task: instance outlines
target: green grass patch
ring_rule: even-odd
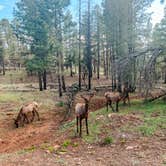
[[[53,145],[52,147],[52,145],[48,143],[45,143],[40,146],[40,147],[42,150],[46,150],[50,152],[51,153],[55,152],[55,149]]]
[[[155,102],[149,103],[143,103],[143,101],[137,100],[132,101],[130,108],[129,106],[123,106],[123,104],[120,104],[120,109],[119,107],[120,112],[116,114],[126,116],[129,114],[133,116],[136,114],[136,116],[139,116],[141,125],[136,126],[132,125],[131,121],[126,121],[125,125],[124,125],[118,129],[122,132],[131,132],[129,133],[135,132],[139,133],[145,136],[151,136],[155,134],[155,132],[159,130],[159,131],[163,132],[166,128],[166,105],[164,101],[160,100]],[[109,109],[108,113],[105,107],[104,108],[91,113],[90,112],[88,122],[89,120],[89,135],[86,135],[86,131],[85,122],[83,119],[82,123],[83,121],[82,127],[83,125],[82,133],[83,139],[85,142],[92,143],[100,142],[101,141],[100,136],[101,134],[105,133],[105,135],[106,139],[108,134],[108,136],[112,133],[112,128],[108,127],[111,122],[112,124],[112,119],[107,116],[112,113],[111,109]],[[76,131],[76,120],[74,119],[73,121],[66,123],[62,126],[61,125],[60,130],[61,132],[65,132],[67,131],[72,133],[72,136]],[[107,142],[107,138],[105,141]],[[112,141],[111,139],[110,142]]]
[[[73,143],[70,142],[72,141],[70,140],[65,140],[62,145],[65,149],[66,148]]]
[[[156,126],[148,126],[147,124],[143,124],[145,125],[142,125],[138,127],[138,131],[144,136],[152,136],[156,130]]]
[[[37,149],[34,145],[29,148],[23,150],[26,152],[33,152]]]
[[[57,103],[56,102],[56,106],[60,107],[64,107],[64,103],[65,102],[61,101]]]
[[[0,102],[16,102],[21,100],[21,94],[20,93],[10,92],[4,92],[6,93],[1,93],[0,96]]]
[[[111,144],[115,141],[113,139],[110,135],[109,137],[105,137],[103,143],[104,144],[106,145]]]

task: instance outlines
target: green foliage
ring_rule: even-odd
[[[113,139],[110,135],[110,137],[105,137],[103,142],[105,145],[112,144],[113,143]]]
[[[58,107],[64,107],[64,103],[65,102],[61,101],[56,104]]]
[[[49,143],[45,143],[41,145],[40,148],[44,150],[48,150],[51,154],[52,153],[55,151],[55,148],[51,145]]]
[[[65,140],[62,145],[65,149],[66,148],[70,145],[71,145],[71,140]]]
[[[32,146],[31,147],[24,150],[26,152],[33,152],[37,149],[36,148],[34,145]]]
[[[154,126],[149,126],[146,124],[144,125],[142,125],[138,127],[138,129],[141,133],[143,136],[151,136],[155,133],[156,129],[156,127]]]
[[[153,117],[145,118],[144,120],[144,124],[138,127],[138,131],[142,132],[140,133],[143,134],[145,136],[150,136],[154,134],[155,134],[156,131],[160,129],[161,130],[166,129],[166,120],[165,116],[160,115],[159,117]]]

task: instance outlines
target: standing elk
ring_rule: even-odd
[[[38,120],[40,120],[38,111],[39,105],[37,102],[34,102],[30,103],[24,106],[22,106],[20,110],[16,119],[14,119],[14,122],[16,126],[17,129],[19,126],[20,125],[24,126],[25,121],[28,123],[33,122],[35,115],[37,115]],[[28,114],[30,113],[32,114],[32,118],[30,121],[28,118]]]
[[[108,108],[109,106],[111,107],[113,112],[117,112],[119,111],[118,106],[120,101],[122,100],[125,106],[126,102],[127,99],[128,101],[129,106],[130,104],[130,100],[129,95],[130,89],[128,87],[124,86],[123,90],[120,94],[120,92],[106,92],[104,96],[105,96],[106,100],[106,104],[107,110],[108,112]],[[116,109],[115,111],[112,105],[112,103],[116,103]]]
[[[78,126],[80,123],[80,131],[79,135],[81,138],[82,134],[82,119],[85,119],[86,127],[86,131],[88,136],[89,135],[88,124],[88,113],[90,101],[91,99],[94,95],[95,94],[90,94],[89,97],[85,97],[81,95],[81,99],[82,98],[84,99],[84,103],[77,103],[75,107],[76,118],[77,132],[78,133],[79,131]]]

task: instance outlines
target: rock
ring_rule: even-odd
[[[96,120],[100,120],[104,118],[104,117],[105,116],[101,115],[97,117]]]
[[[125,148],[127,149],[125,150],[130,150],[137,149],[139,147],[137,146],[129,146]]]
[[[4,143],[4,140],[0,139],[0,143]]]
[[[54,150],[57,151],[60,147],[60,145],[54,145]]]
[[[125,150],[131,150],[135,148],[133,146],[129,146],[125,148],[127,149]]]

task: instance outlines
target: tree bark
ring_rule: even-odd
[[[73,77],[73,66],[71,62],[70,67],[70,76]]]
[[[58,82],[59,98],[60,97],[62,97],[62,89],[61,80],[60,67],[60,60],[59,53],[57,53],[58,63],[57,67],[58,66],[57,72]]]
[[[90,0],[88,0],[88,18],[87,33],[87,57],[88,55],[87,59],[88,63],[87,61],[88,75],[88,90],[92,89],[91,88],[91,84],[92,72],[92,63],[91,48],[91,29],[90,22],[91,24],[90,19]]]
[[[43,91],[42,76],[41,72],[38,72],[39,84],[39,90],[42,91]]]
[[[3,71],[3,75],[5,75],[5,64],[4,59],[3,57],[2,63]]]
[[[79,65],[78,69],[79,75],[79,90],[81,90],[81,85],[82,87],[81,82],[81,0],[79,0],[79,54],[78,61]]]
[[[46,70],[44,70],[43,75],[43,85],[45,87],[43,87],[45,91],[47,88],[47,74]]]

